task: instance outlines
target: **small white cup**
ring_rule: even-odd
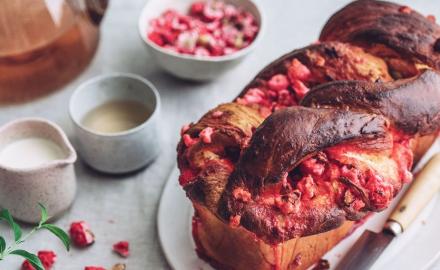
[[[96,170],[107,173],[118,174],[131,172],[142,168],[154,160],[159,153],[160,149],[158,129],[158,125],[160,109],[160,98],[158,93],[154,86],[148,81],[140,76],[131,74],[119,73],[113,73],[113,74],[98,76],[87,81],[79,86],[70,99],[70,116],[74,124],[77,146],[80,155],[86,163]],[[111,101],[119,101],[133,101],[138,102],[150,109],[151,113],[150,117],[140,125],[126,131],[115,133],[102,133],[88,128],[83,125],[82,121],[88,112],[101,105]]]

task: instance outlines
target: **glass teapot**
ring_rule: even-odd
[[[74,78],[88,65],[96,50],[99,39],[99,25],[107,7],[108,0],[0,0],[0,105],[26,101],[36,98],[59,88]]]

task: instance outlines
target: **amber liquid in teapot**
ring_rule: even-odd
[[[82,0],[0,0],[0,105],[26,101],[42,96],[58,89],[78,75],[90,62],[97,48],[99,37],[99,22],[106,6],[106,1],[92,0],[95,4],[105,2],[105,6],[100,15],[90,11],[87,6],[92,1]]]

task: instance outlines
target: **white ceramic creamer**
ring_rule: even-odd
[[[23,118],[9,123],[0,128],[0,208],[5,208],[9,210],[15,219],[30,223],[37,223],[40,219],[40,211],[38,203],[43,204],[47,209],[50,216],[58,216],[70,207],[74,200],[76,192],[76,181],[73,164],[77,158],[76,153],[63,131],[55,124],[47,120],[36,118]]]

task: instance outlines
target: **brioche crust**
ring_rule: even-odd
[[[328,251],[350,233],[354,227],[354,222],[350,221],[346,221],[336,229],[324,233],[303,237],[295,238],[284,242],[276,246],[268,244],[263,241],[256,238],[254,234],[241,227],[232,227],[223,222],[208,209],[198,204],[193,204],[196,212],[193,222],[193,235],[196,245],[196,250],[200,257],[204,259],[216,269],[231,270],[261,270],[288,269],[303,270],[307,269],[316,262]]]
[[[326,84],[322,84],[314,89],[302,100],[301,105],[308,107],[327,108],[336,108],[348,110],[365,112],[383,115],[389,119],[396,129],[400,130],[404,133],[410,135],[418,134],[423,135],[431,134],[437,130],[440,125],[440,92],[438,87],[440,86],[440,73],[432,70],[426,70],[416,77],[385,83],[371,83],[363,81],[338,81]]]
[[[440,69],[440,28],[437,24],[426,17],[408,7],[389,2],[381,1],[362,0],[360,1],[354,1],[334,14],[325,25],[321,32],[320,41],[335,41],[346,42],[358,45],[373,53],[377,56],[386,60],[393,66],[393,61],[398,62],[402,65],[411,65],[410,61],[437,69]],[[411,59],[408,62],[404,59]]]

